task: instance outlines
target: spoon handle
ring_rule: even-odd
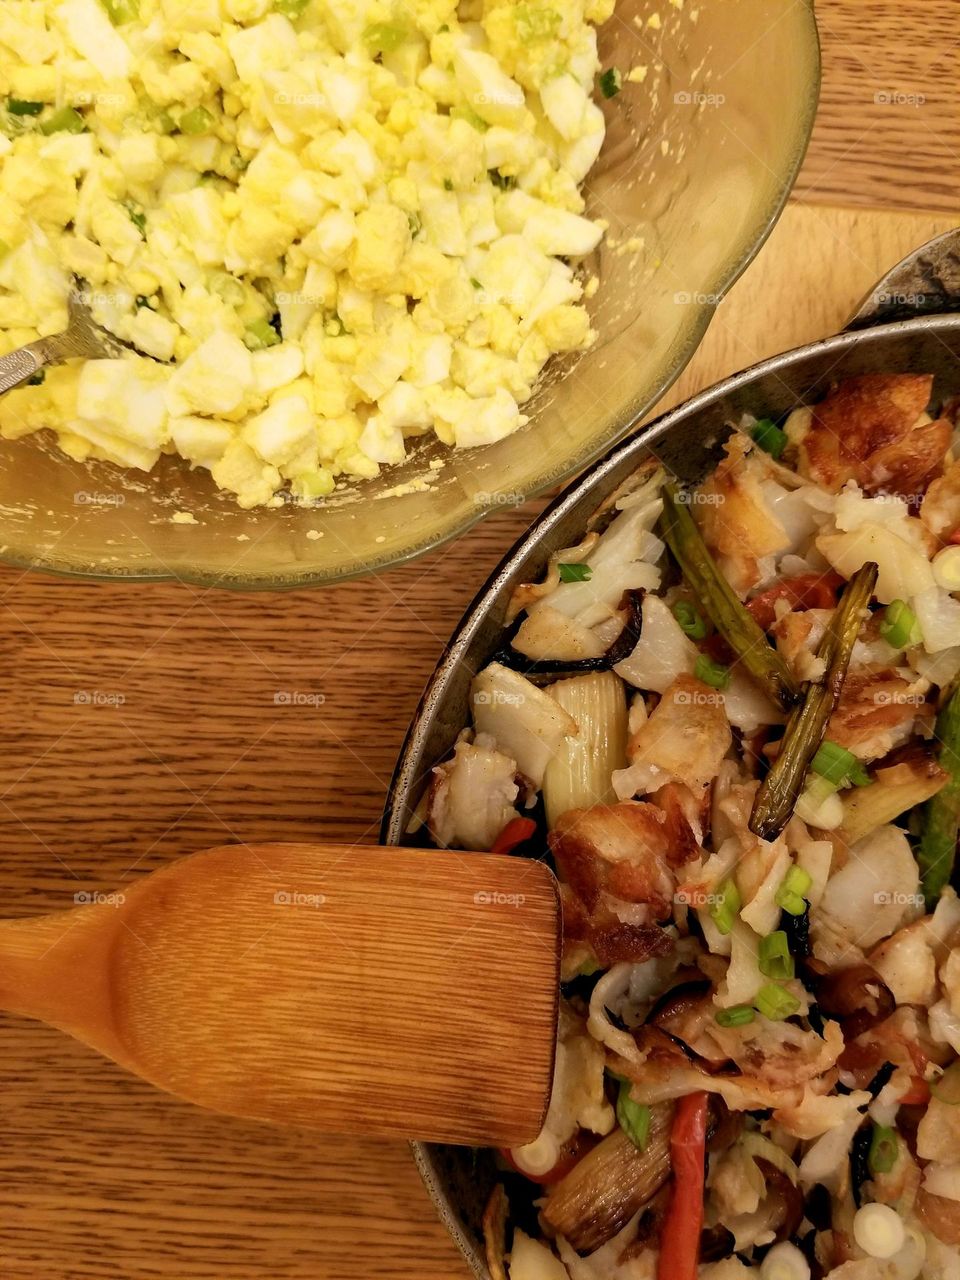
[[[0,395],[23,383],[40,371],[46,361],[43,351],[38,344],[32,344],[13,351],[0,357]]]

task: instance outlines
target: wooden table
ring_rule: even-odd
[[[82,586],[0,570],[0,702],[4,737],[0,771],[0,873],[6,914],[67,907],[77,890],[108,889],[183,852],[242,837],[249,839],[374,839],[388,780],[405,728],[446,637],[483,578],[543,504],[498,514],[458,543],[383,577],[320,593],[242,597],[178,586]],[[0,1023],[0,1279],[5,1280],[391,1280],[463,1280],[467,1271],[439,1227],[404,1147],[274,1132],[208,1115],[160,1095],[51,1030],[10,1018]],[[701,351],[671,396],[672,401],[761,356],[837,328],[882,268],[955,219],[960,185],[956,0],[820,0],[826,74],[822,110],[798,195],[762,256],[724,304]],[[274,704],[284,690],[324,695],[314,706]],[[876,102],[883,93],[922,95],[923,107]],[[924,212],[898,218],[874,211],[881,206]],[[824,207],[826,200],[860,207],[857,214]]]

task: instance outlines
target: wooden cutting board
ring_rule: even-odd
[[[0,569],[0,873],[4,914],[25,914],[69,906],[76,892],[105,891],[182,853],[232,840],[375,839],[388,780],[407,724],[445,641],[476,588],[544,503],[498,513],[456,544],[387,575],[319,593],[242,597],[178,586],[129,587],[71,583]],[[0,1022],[0,1280],[466,1280],[467,1270],[437,1222],[404,1146],[271,1131],[200,1112],[151,1090],[52,1030],[10,1018]],[[826,73],[820,116],[798,190],[807,201],[831,199],[858,209],[793,204],[754,266],[726,299],[698,355],[662,407],[757,359],[837,329],[877,277],[908,251],[956,222],[960,189],[955,0],[819,0]]]

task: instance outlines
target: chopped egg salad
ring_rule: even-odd
[[[593,342],[579,263],[598,246],[603,228],[585,215],[580,187],[604,143],[604,116],[593,94],[618,92],[621,81],[599,67],[595,27],[611,15],[615,0],[480,0],[411,0],[397,5],[373,0],[0,0],[0,354],[66,328],[70,293],[79,287],[96,320],[135,349],[121,359],[74,360],[0,399],[0,435],[14,439],[49,426],[66,454],[149,471],[164,452],[203,468],[244,507],[328,496],[340,479],[367,478],[404,459],[411,439],[432,432],[447,446],[468,447],[501,440],[526,421],[521,409],[549,357]]]

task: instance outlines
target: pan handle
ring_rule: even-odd
[[[935,238],[915,251],[888,272],[872,289],[846,327],[851,330],[928,315],[960,313],[960,227]]]

